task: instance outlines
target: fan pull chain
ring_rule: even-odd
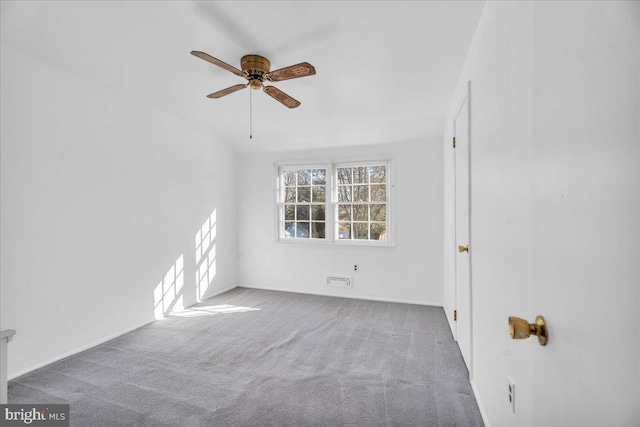
[[[252,90],[253,89],[249,88],[250,98],[250,139],[252,139]]]

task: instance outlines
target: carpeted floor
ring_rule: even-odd
[[[327,426],[483,426],[461,354],[453,341],[442,308],[237,288],[202,303],[179,316],[168,317],[98,346],[15,379],[9,383],[9,403],[70,403],[72,426]]]

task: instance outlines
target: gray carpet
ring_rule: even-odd
[[[72,426],[411,426],[483,426],[481,417],[471,390],[463,360],[450,332],[442,308],[237,288],[200,304],[181,316],[172,316],[20,377],[9,383],[9,403],[70,403]]]

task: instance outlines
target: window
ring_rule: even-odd
[[[337,198],[337,239],[364,240],[386,240],[387,210],[387,165],[370,165],[368,166],[340,166],[336,168]]]
[[[389,191],[391,187],[389,183],[389,161],[378,162],[326,164],[322,166],[279,166],[278,171],[277,209],[278,213],[278,241],[310,241],[343,244],[352,243],[382,245],[389,245]]]
[[[311,168],[307,169],[291,168],[282,168],[280,176],[281,181],[279,233],[280,238],[295,239],[326,239],[326,207],[327,181],[325,168]]]

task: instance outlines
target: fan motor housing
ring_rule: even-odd
[[[250,55],[246,55],[241,58],[241,68],[244,74],[249,78],[258,78],[259,80],[263,80],[263,76],[270,71],[270,61],[266,58],[259,55],[252,54]]]

